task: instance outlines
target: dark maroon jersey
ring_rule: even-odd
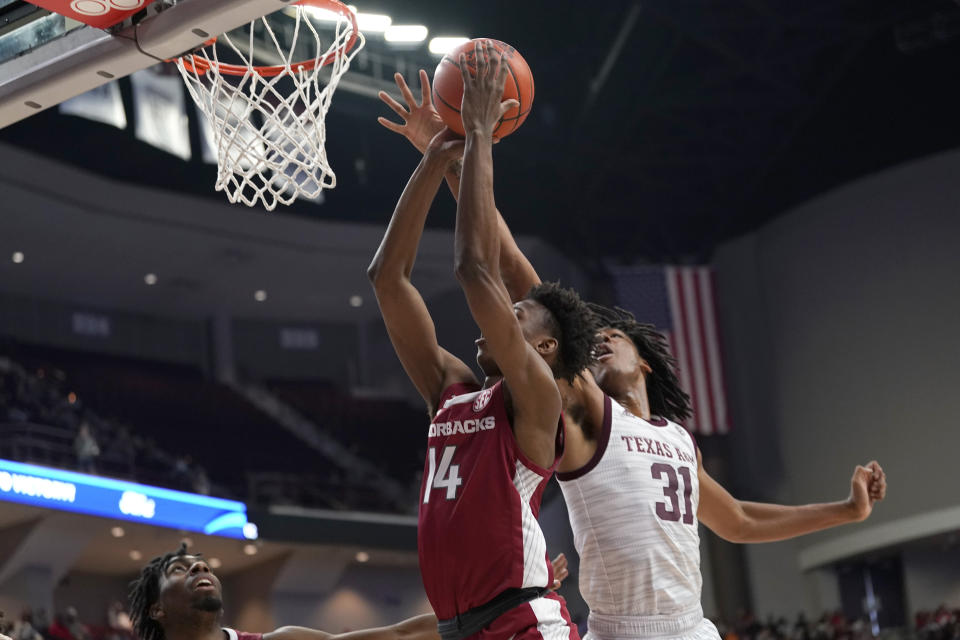
[[[418,536],[420,567],[426,592],[438,619],[448,619],[487,602],[507,588],[547,587],[552,584],[553,576],[544,537],[537,521],[543,491],[562,453],[562,419],[558,427],[556,459],[548,470],[540,467],[524,455],[517,444],[507,415],[503,385],[501,381],[487,389],[480,389],[474,384],[456,384],[446,389],[441,397],[439,410],[429,427],[428,446],[420,497]]]

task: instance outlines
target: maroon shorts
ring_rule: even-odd
[[[501,615],[480,632],[471,636],[469,640],[545,640],[581,640],[576,626],[571,620],[564,599],[553,592],[542,597],[527,602],[512,609]]]

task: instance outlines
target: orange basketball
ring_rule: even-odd
[[[459,56],[462,52],[466,57],[469,70],[475,74],[475,43],[488,39],[480,38],[466,42],[444,56],[436,68],[433,80],[433,98],[435,107],[447,126],[460,135],[465,135],[460,112],[463,93],[463,82],[458,62]],[[530,111],[534,97],[534,83],[531,71],[523,57],[511,46],[497,40],[491,40],[495,48],[503,54],[502,61],[508,65],[508,72],[502,100],[515,99],[519,101],[519,106],[507,111],[494,129],[494,138],[502,138],[512,133],[524,122]]]

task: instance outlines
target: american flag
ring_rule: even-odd
[[[610,265],[619,305],[635,314],[639,321],[653,324],[666,335],[673,354],[677,359],[681,384],[692,400],[693,416],[684,426],[695,433],[705,435],[728,432],[730,427],[715,307],[713,271],[708,267],[666,266],[641,266],[625,267]]]

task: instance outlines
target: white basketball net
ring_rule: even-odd
[[[350,51],[344,54],[353,29],[351,21],[342,15],[337,19],[332,43],[324,50],[321,37],[303,6],[296,6],[295,24],[289,49],[283,48],[266,18],[251,22],[248,28],[249,42],[244,53],[225,33],[214,43],[193,54],[194,59],[209,63],[210,69],[203,73],[185,66],[183,58],[177,59],[177,66],[194,101],[205,114],[212,130],[218,161],[218,173],[215,189],[226,193],[230,202],[254,206],[259,202],[269,211],[279,203],[289,205],[299,197],[316,199],[323,190],[335,187],[336,177],[327,159],[325,149],[325,120],[334,91],[353,58],[365,43],[361,33]],[[254,70],[253,56],[255,41],[261,48],[257,55],[263,57],[263,40],[273,45],[277,58],[271,64],[286,67],[277,76],[263,77]],[[218,48],[224,42],[248,69],[242,76],[228,76],[218,72]],[[298,40],[313,37],[316,66],[311,70],[295,69],[294,51]],[[263,28],[258,39],[253,38],[259,23]],[[287,93],[292,82],[294,91]]]

